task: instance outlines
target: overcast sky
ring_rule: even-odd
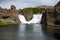
[[[11,4],[12,6],[12,4],[14,5],[18,8],[17,9],[28,7],[33,7],[42,5],[53,6],[60,0],[0,0],[0,6],[4,8],[9,8]]]

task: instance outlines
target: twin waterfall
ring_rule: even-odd
[[[42,15],[43,14],[34,14],[32,19],[30,21],[26,21],[25,17],[23,16],[25,15],[20,15],[22,14],[18,15],[19,19],[21,22],[22,23],[26,24],[35,23],[40,23]]]

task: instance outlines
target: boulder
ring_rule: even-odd
[[[29,11],[22,14],[24,15],[26,20],[29,21],[33,18],[33,16],[32,12]]]

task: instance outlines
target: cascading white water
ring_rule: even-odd
[[[33,15],[33,19],[29,20],[31,21],[26,21],[25,17],[24,16],[20,14],[19,16],[18,16],[22,24],[23,23],[28,23],[26,24],[35,23],[40,23],[42,15],[43,14],[35,14]]]

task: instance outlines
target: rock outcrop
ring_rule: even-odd
[[[15,22],[15,23],[19,23],[20,22],[18,16],[18,14],[19,16],[18,11],[14,5],[13,6],[12,4],[10,9],[4,9],[0,7],[0,20],[6,20],[4,21],[9,20],[11,20]]]
[[[24,15],[26,20],[29,21],[33,18],[33,16],[32,12],[28,12],[30,11],[23,13],[23,15]]]
[[[60,26],[60,0],[57,4],[57,5],[54,6],[55,10],[55,15],[54,13],[55,20],[55,24],[59,24]]]
[[[47,25],[45,26],[50,25],[60,25],[60,0],[53,8],[49,8],[44,10],[42,17],[41,24],[43,25]]]
[[[26,20],[26,21],[30,21],[33,17],[33,14],[32,9],[34,8],[25,8],[21,10],[20,13],[23,14]]]
[[[12,4],[10,9],[2,9],[4,8],[0,7],[0,21],[5,21],[3,20],[7,21],[11,21],[10,20],[15,23],[20,23],[20,21],[18,17],[18,16],[21,12],[20,13],[20,8],[18,11],[14,5],[13,6]],[[33,15],[31,11],[26,11],[28,12],[22,13],[25,17],[26,20],[29,21],[33,18]]]

